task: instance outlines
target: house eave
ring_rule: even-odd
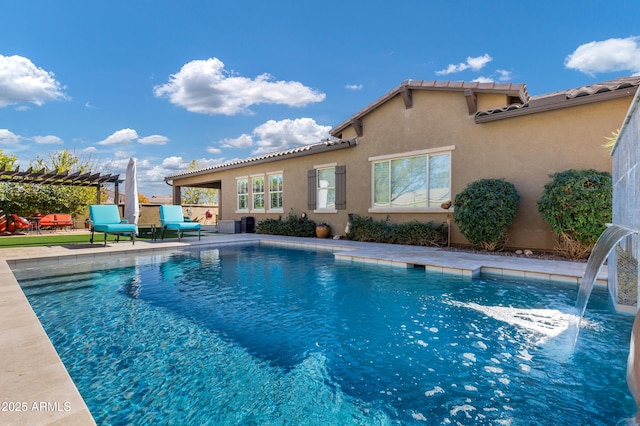
[[[231,170],[249,166],[269,163],[277,161],[311,155],[343,149],[355,147],[358,143],[357,138],[336,141],[334,140],[329,140],[321,143],[309,145],[289,150],[276,152],[257,157],[250,158],[192,171],[185,172],[165,177],[165,182],[211,174],[217,172]]]
[[[636,93],[638,86],[625,86],[615,90],[606,91],[570,97],[568,93],[559,93],[549,96],[533,97],[528,103],[521,105],[515,105],[500,109],[478,112],[475,117],[475,122],[478,124],[527,115],[534,114],[582,105],[627,97],[632,96]]]

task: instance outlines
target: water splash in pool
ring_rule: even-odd
[[[535,343],[538,345],[542,345],[551,338],[557,337],[567,330],[569,321],[572,315],[568,313],[555,309],[530,309],[496,306],[485,306],[474,303],[468,303],[450,302],[453,304],[473,309],[493,318],[535,333],[538,337]]]

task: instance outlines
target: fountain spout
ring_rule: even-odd
[[[574,346],[577,340],[582,319],[597,276],[608,255],[618,242],[627,236],[638,232],[638,231],[616,224],[612,224],[601,234],[597,241],[587,262],[584,275],[581,282],[575,307],[576,316],[572,324],[569,326],[573,328]]]

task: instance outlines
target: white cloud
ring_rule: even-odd
[[[508,81],[512,79],[512,74],[511,72],[506,70],[498,69],[497,71],[496,69],[496,74],[498,74],[498,80],[501,81]]]
[[[472,82],[485,83],[490,83],[495,81],[492,79],[493,78],[481,76],[480,77],[473,79]]]
[[[192,112],[214,115],[218,114],[231,115],[242,113],[251,113],[249,107],[258,104],[280,104],[297,107],[301,107],[313,102],[319,102],[325,99],[325,94],[304,86],[301,82],[291,81],[274,81],[272,76],[268,74],[262,74],[253,79],[237,75],[224,69],[224,63],[215,57],[205,60],[195,60],[183,65],[178,73],[171,75],[168,83],[154,87],[154,94],[158,97],[167,96],[172,103],[183,107]]]
[[[188,168],[189,163],[185,161],[182,157],[176,156],[173,156],[166,158],[162,161],[161,165],[166,168],[176,170],[180,170]]]
[[[53,101],[67,98],[63,92],[61,84],[55,80],[54,74],[37,67],[27,58],[15,55],[13,56],[6,56],[0,55],[0,107],[4,107],[8,105],[29,102],[37,105],[41,105],[48,101]]]
[[[613,38],[602,41],[594,41],[581,45],[571,54],[566,57],[564,66],[570,69],[574,69],[589,75],[594,75],[598,73],[622,71],[629,71],[634,74],[640,74],[640,37],[635,36],[626,38]]]
[[[477,71],[481,69],[488,63],[494,59],[489,54],[484,54],[484,55],[476,57],[467,57],[466,62],[461,63],[457,64],[449,64],[447,68],[436,72],[437,75],[446,75],[470,69]]]
[[[37,144],[60,144],[64,143],[62,139],[56,136],[50,135],[46,135],[48,136],[34,136],[33,139]]]
[[[243,134],[237,138],[226,138],[219,142],[220,148],[226,148],[247,149],[257,145],[257,148],[250,153],[253,155],[261,155],[266,153],[319,142],[330,137],[329,132],[332,126],[323,126],[319,125],[311,118],[299,118],[297,119],[286,119],[278,121],[270,120],[260,125],[254,129],[251,135]],[[208,148],[208,152],[216,154],[220,152],[216,147]]]
[[[243,149],[251,147],[253,144],[253,139],[251,135],[243,134],[237,138],[224,138],[220,143],[221,148],[238,148]]]
[[[347,89],[357,91],[362,90],[364,86],[361,84],[348,84],[344,87]]]
[[[205,168],[221,164],[224,162],[224,158],[218,158],[212,159],[200,158],[202,159],[197,159],[196,162],[198,168]]]
[[[318,142],[323,139],[329,138],[329,132],[332,126],[320,126],[312,118],[300,118],[295,120],[287,119],[279,121],[270,120],[254,129],[254,134],[259,138],[256,143],[259,148],[253,151],[252,154],[261,154],[309,144]]]
[[[216,155],[221,153],[223,151],[219,148],[212,147],[208,147],[207,146],[206,151],[211,154],[216,154]]]
[[[189,163],[179,156],[172,156],[164,159],[161,164],[151,167],[147,170],[140,173],[152,181],[163,181],[164,177],[187,170],[189,166]]]
[[[149,136],[143,137],[138,140],[139,144],[150,145],[164,145],[168,143],[170,139],[165,136],[159,135],[151,135]]]
[[[497,80],[502,82],[511,80],[512,76],[511,72],[504,70],[498,69],[490,76],[480,76],[472,80],[473,82],[486,83],[492,83]]]
[[[126,128],[117,131],[102,141],[101,141],[96,144],[103,145],[112,145],[125,144],[130,143],[138,139],[138,135],[136,131],[132,129]]]
[[[17,135],[16,135],[7,129],[0,129],[0,145],[18,145],[20,141],[21,137]]]
[[[139,137],[138,133],[134,129],[126,128],[117,131],[103,140],[96,143],[99,145],[122,145],[137,142],[144,145],[166,145],[169,141],[168,137],[161,135],[152,135],[144,137]],[[125,153],[122,155],[128,157],[129,153]]]

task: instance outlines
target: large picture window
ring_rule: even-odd
[[[283,210],[283,176],[281,172],[277,174],[270,174],[268,177],[269,205],[269,210]]]
[[[249,193],[248,178],[236,178],[237,190],[237,210],[242,211],[247,211],[249,207]]]
[[[451,152],[439,152],[437,153],[423,153],[402,157],[387,158],[375,160],[372,165],[373,181],[373,209],[388,209],[407,210],[426,209],[438,206],[451,198],[450,181]]]

